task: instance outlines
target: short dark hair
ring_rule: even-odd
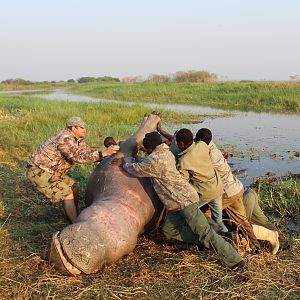
[[[197,142],[201,140],[202,141],[204,141],[207,145],[211,142],[212,138],[212,132],[207,128],[202,128],[199,130],[198,131],[196,135],[195,141]]]
[[[109,136],[105,138],[104,141],[104,146],[107,148],[111,146],[111,145],[115,145],[117,144],[114,139],[114,138]]]
[[[161,136],[158,132],[154,131],[156,132],[151,132],[146,134],[143,140],[143,145],[145,149],[153,150],[159,145],[163,143],[162,140]]]
[[[190,130],[186,128],[181,128],[176,134],[176,139],[177,143],[179,142],[183,142],[185,146],[189,147],[193,142],[193,134]]]

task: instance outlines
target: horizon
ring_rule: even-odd
[[[61,1],[55,0],[43,2],[35,0],[22,1],[12,0],[2,4],[0,15],[0,36],[1,40],[0,59],[0,81],[19,78],[36,82],[77,80],[82,77],[100,77],[107,76],[119,78],[141,76],[146,79],[150,74],[168,75],[178,71],[201,70],[216,74],[223,81],[238,81],[242,80],[261,81],[290,81],[292,76],[300,76],[300,61],[297,56],[300,51],[300,20],[298,14],[300,10],[300,2],[296,0],[273,0],[242,2],[235,0],[221,0],[203,1],[191,0],[184,3],[178,0],[153,1],[149,3],[133,0],[124,2],[119,0],[108,2],[93,0],[82,2],[78,0],[69,0]]]

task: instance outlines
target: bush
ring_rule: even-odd
[[[174,80],[176,82],[212,82],[216,80],[217,78],[217,76],[215,74],[207,72],[208,71],[188,71],[186,72],[180,71],[175,73]]]

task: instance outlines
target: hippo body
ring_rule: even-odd
[[[136,134],[122,144],[120,152],[111,157],[107,157],[98,164],[88,181],[86,199],[89,206],[80,213],[75,223],[68,226],[59,233],[55,234],[52,239],[50,258],[50,263],[63,273],[78,274],[82,273],[89,274],[99,271],[103,266],[114,262],[123,256],[133,251],[136,245],[137,238],[140,234],[153,228],[159,221],[163,206],[153,188],[150,178],[136,178],[127,173],[121,167],[110,164],[113,158],[130,157],[137,144],[141,143],[145,133],[155,130],[160,117],[151,114],[148,118],[144,120]]]

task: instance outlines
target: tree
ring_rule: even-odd
[[[103,81],[108,82],[108,81],[112,82],[110,81],[116,82],[120,82],[120,79],[118,78],[116,78],[108,76],[102,76],[104,77],[99,77],[95,80],[102,82]]]
[[[96,78],[92,77],[82,77],[78,79],[78,83],[81,83],[94,82],[96,81]]]

